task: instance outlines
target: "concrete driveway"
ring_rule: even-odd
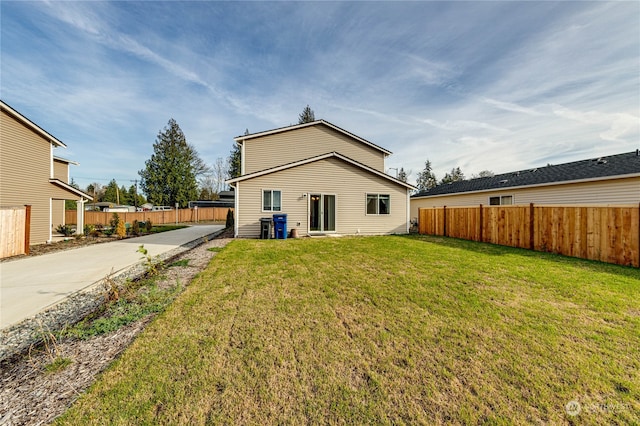
[[[0,263],[0,329],[4,329],[25,319],[30,318],[45,309],[63,300],[72,294],[99,282],[109,274],[121,272],[140,262],[142,255],[136,251],[140,245],[144,245],[152,257],[161,255],[200,238],[213,234],[223,229],[224,225],[194,225],[187,228],[113,242],[100,244],[12,261]]]

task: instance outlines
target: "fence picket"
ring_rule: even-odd
[[[447,235],[453,237],[515,247],[555,253],[611,263],[640,267],[640,205],[628,206],[543,206],[531,204],[527,205],[503,206],[437,207],[419,209],[419,233],[429,235]]]

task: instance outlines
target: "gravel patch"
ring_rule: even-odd
[[[152,319],[153,314],[108,334],[85,340],[66,339],[49,346],[49,350],[41,346],[34,349],[33,342],[42,341],[43,330],[57,331],[66,324],[73,324],[93,312],[106,301],[108,283],[101,282],[75,295],[66,302],[57,305],[33,319],[4,331],[0,337],[0,350],[4,357],[0,363],[0,425],[35,425],[48,424],[65,411],[94,381],[97,375],[103,370],[127,347]],[[195,275],[204,269],[217,253],[207,250],[212,247],[223,247],[232,240],[226,233],[206,242],[198,241],[163,256],[164,260],[189,259],[187,266],[179,266],[163,269],[158,286],[169,287],[179,284],[188,285]],[[45,367],[56,356],[68,358],[72,361],[69,366],[56,373],[47,373]],[[144,275],[145,267],[141,264],[112,279],[122,282],[129,278]]]

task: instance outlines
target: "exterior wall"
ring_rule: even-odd
[[[66,183],[69,183],[69,164],[65,162],[59,161],[54,159],[53,165],[54,167],[54,178],[58,179]]]
[[[559,204],[563,205],[586,204],[635,204],[640,203],[640,176],[632,178],[612,179],[608,180],[582,183],[560,184],[530,188],[508,189],[493,191],[486,191],[468,194],[455,194],[444,196],[439,196],[417,199],[411,199],[411,219],[418,218],[418,208],[449,206],[475,206],[480,204],[489,205],[489,197],[507,195],[514,195],[513,204]]]
[[[379,150],[349,137],[323,125],[315,125],[295,130],[287,131],[245,141],[243,157],[244,167],[244,175],[332,152],[336,152],[384,173],[384,153]]]
[[[302,194],[336,194],[336,234],[387,234],[407,232],[407,189],[399,185],[336,158],[329,158],[301,166],[239,182],[237,194],[239,207],[236,213],[238,236],[243,237],[258,238],[260,234],[260,217],[271,217],[273,212],[262,212],[262,189],[282,190],[282,213],[287,213],[288,229],[297,228],[299,235],[307,235],[309,226],[308,215],[309,197]],[[390,215],[366,215],[366,193],[390,194]]]
[[[3,110],[0,114],[0,133],[2,137],[0,145],[0,206],[12,206],[28,204],[32,205],[30,243],[35,244],[45,243],[49,238],[50,224],[50,201],[52,184],[48,182],[51,172],[51,144],[17,121]]]
[[[51,214],[52,218],[51,223],[52,229],[52,233],[56,235],[56,228],[60,225],[65,225],[65,200],[58,200],[54,199],[52,202],[52,212]]]

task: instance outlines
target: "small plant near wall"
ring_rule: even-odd
[[[56,229],[56,233],[57,232],[64,235],[66,237],[68,237],[72,235],[74,231],[71,227],[70,225],[64,225],[60,224]]]
[[[226,220],[226,228],[230,228],[234,227],[234,214],[232,210],[230,208],[227,213]]]
[[[146,232],[150,233],[152,229],[153,226],[151,221],[152,220],[148,219],[147,220],[145,223],[145,228]]]
[[[95,236],[96,232],[96,227],[92,224],[85,224],[83,230],[84,235],[87,236]]]

